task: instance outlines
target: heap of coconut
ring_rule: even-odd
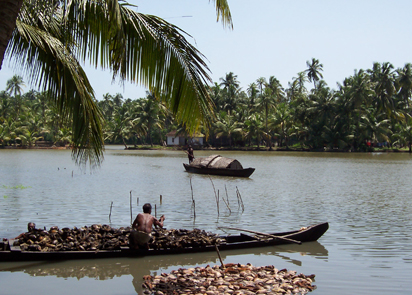
[[[175,229],[168,230],[164,229],[160,229],[152,233],[153,239],[149,244],[149,247],[155,249],[175,248],[198,247],[210,245],[218,245],[224,241],[216,234],[210,233],[203,230],[197,229],[192,230],[180,229],[179,230]]]
[[[131,228],[127,227],[114,228],[108,225],[96,224],[89,226],[59,229],[56,225],[47,230],[36,229],[30,232],[25,233],[20,239],[15,242],[15,246],[19,245],[22,251],[41,251],[45,252],[52,251],[87,251],[110,250],[118,250],[122,247],[128,247]],[[199,229],[190,230],[178,229],[180,230],[173,229],[169,230],[163,229],[158,229],[152,233],[153,238],[149,244],[149,249],[183,248],[181,247],[196,247],[219,244],[221,240],[216,234],[208,233]]]
[[[56,226],[51,227],[49,231],[37,229],[30,232],[25,233],[23,237],[19,239],[18,244],[23,251],[41,251],[45,252],[50,251],[86,251],[109,250],[120,249],[121,246],[128,246],[128,237],[130,233],[130,228],[126,228],[122,227],[118,229],[112,227],[108,225],[103,225],[93,224],[95,225],[81,227],[79,228],[75,227],[71,229],[67,227],[60,229]]]
[[[272,266],[255,267],[250,264],[245,265],[237,264],[226,264],[222,267],[216,265],[212,267],[208,266],[185,269],[183,268],[173,271],[169,274],[163,273],[161,275],[153,276],[148,275],[143,277],[144,281],[143,286],[144,290],[144,294],[154,294],[158,295],[169,294],[205,294],[209,295],[222,294],[306,294],[316,288],[312,283],[315,275],[311,275],[307,276],[302,274],[297,275],[296,271],[289,271],[285,269],[279,270]]]

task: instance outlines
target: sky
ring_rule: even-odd
[[[336,85],[353,74],[355,70],[372,68],[374,62],[391,62],[395,68],[399,68],[412,61],[412,20],[410,16],[412,9],[412,0],[347,0],[341,1],[319,0],[248,0],[228,0],[233,19],[234,29],[230,30],[217,23],[213,0],[129,0],[130,4],[138,5],[134,9],[141,13],[156,15],[177,26],[193,37],[186,37],[207,58],[207,62],[213,82],[219,82],[231,71],[236,75],[242,89],[246,91],[249,85],[262,76],[268,80],[270,76],[276,77],[286,89],[297,73],[307,69],[306,62],[314,58],[318,59],[323,66],[323,77],[330,88],[337,89]],[[125,98],[137,99],[145,96],[146,89],[138,85],[126,82],[123,88],[117,81],[112,82],[112,75],[110,71],[97,69],[84,65],[97,99],[101,100],[106,93],[113,95],[120,93]],[[7,81],[15,74],[20,75],[26,80],[23,73],[14,72],[6,59],[0,71],[0,90],[5,90]],[[34,88],[28,85],[22,90],[27,91]]]

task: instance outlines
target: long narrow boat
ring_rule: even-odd
[[[147,250],[143,249],[136,250],[132,250],[127,247],[123,247],[119,250],[81,251],[59,251],[51,252],[29,251],[21,251],[20,246],[13,246],[13,240],[10,240],[5,250],[0,251],[0,262],[7,261],[33,261],[87,259],[95,259],[125,257],[136,257],[156,255],[164,255],[188,253],[216,251],[215,245],[211,245],[200,247],[175,248],[159,249],[156,250],[152,249]],[[219,251],[260,247],[275,245],[289,244],[293,240],[298,241],[302,243],[306,242],[317,241],[327,230],[329,226],[328,223],[322,223],[302,229],[293,231],[277,233],[271,233],[271,235],[280,237],[274,238],[262,239],[258,237],[247,234],[231,235],[219,237],[225,241],[218,245]]]
[[[191,173],[204,174],[224,176],[249,177],[255,170],[255,168],[243,168],[239,161],[235,159],[226,158],[219,155],[213,155],[203,158],[198,158],[194,159],[192,163],[188,164],[183,164],[186,171]]]

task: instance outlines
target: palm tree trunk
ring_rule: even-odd
[[[160,129],[159,129],[160,143],[161,146],[165,146],[163,144],[162,134],[162,130]]]
[[[125,137],[121,136],[123,144],[124,144],[126,150],[128,148],[124,138]]]
[[[0,70],[1,70],[5,52],[9,41],[16,26],[16,20],[19,13],[24,0],[0,0],[0,33],[1,31],[0,38]]]

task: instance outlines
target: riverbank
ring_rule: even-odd
[[[46,146],[33,146],[29,147],[25,146],[1,146],[0,149],[20,149],[24,150],[35,149],[56,149],[60,150],[71,149],[71,147],[64,147],[50,146],[44,147]]]
[[[316,149],[304,148],[282,147],[278,147],[270,148],[261,146],[261,147],[254,146],[250,147],[205,147],[195,146],[193,150],[220,151],[251,151],[284,152],[322,152],[345,153],[349,153],[354,152],[350,150],[334,149]],[[141,146],[128,147],[124,150],[186,150],[185,146],[172,146],[174,147],[155,145],[152,146],[148,145],[139,145]],[[395,148],[371,148],[367,151],[361,152],[359,153],[382,152],[396,153],[401,152],[409,152],[409,148],[401,148],[403,149]]]
[[[350,150],[332,149],[316,149],[304,148],[282,147],[278,147],[270,148],[261,146],[261,147],[254,146],[250,147],[209,147],[193,146],[194,150],[219,151],[252,151],[283,152],[321,152],[344,153],[348,153],[355,152]],[[130,146],[123,148],[126,150],[186,150],[185,146],[181,146],[141,145],[136,146]],[[37,149],[55,149],[60,150],[71,149],[71,147],[69,146],[62,147],[58,146],[30,146],[32,147],[24,146],[0,146],[0,149],[20,149],[24,150]],[[355,153],[368,153],[372,152],[395,153],[409,153],[409,148],[370,148],[366,151],[358,151]],[[110,146],[109,144],[104,146]]]

